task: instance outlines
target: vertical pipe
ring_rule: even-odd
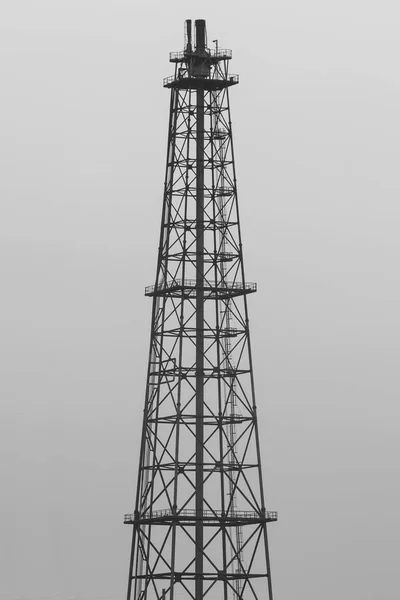
[[[204,53],[206,48],[206,24],[205,20],[195,20],[196,40],[196,51],[200,54]]]
[[[204,480],[204,424],[203,420],[204,412],[204,86],[199,83],[197,90],[196,158],[196,225],[197,229],[196,246],[196,473],[195,477],[196,483],[195,504],[197,517],[195,535],[196,544],[195,565],[195,600],[203,600],[203,549],[204,545],[202,516],[203,512]]]
[[[186,52],[190,53],[191,51],[192,53],[192,21],[190,20],[186,20],[186,37],[187,41]]]

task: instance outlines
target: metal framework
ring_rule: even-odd
[[[170,55],[170,61],[175,64],[175,75],[164,80],[164,87],[171,89],[167,161],[159,248],[155,284],[145,289],[145,294],[153,299],[150,347],[135,512],[125,515],[125,523],[134,524],[128,587],[128,600],[203,600],[272,599],[272,592],[266,523],[277,520],[277,513],[265,509],[249,332],[247,295],[256,291],[256,284],[245,282],[240,230],[228,89],[238,82],[238,77],[227,73],[231,50],[207,49],[205,21],[195,21],[197,39],[192,43],[191,21],[186,21],[185,50]]]

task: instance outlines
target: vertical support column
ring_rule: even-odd
[[[195,535],[196,546],[195,565],[195,600],[203,600],[203,549],[204,545],[202,516],[203,510],[204,484],[204,363],[204,86],[200,85],[196,92],[197,100],[196,151],[196,225],[197,229],[196,246],[196,485],[195,504],[197,517]]]

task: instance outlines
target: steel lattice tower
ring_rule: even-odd
[[[170,54],[170,62],[175,63],[175,75],[164,80],[164,87],[171,89],[167,160],[159,249],[155,284],[144,291],[153,301],[150,347],[135,512],[125,516],[125,523],[134,524],[127,600],[203,600],[272,599],[272,592],[266,523],[277,520],[277,513],[265,510],[249,331],[247,295],[256,291],[256,284],[245,282],[240,230],[228,89],[238,83],[238,76],[227,74],[231,50],[207,49],[205,22],[199,19],[195,24],[195,38],[192,42],[191,21],[186,21],[184,52]]]

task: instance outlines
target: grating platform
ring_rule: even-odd
[[[254,511],[231,511],[227,515],[218,510],[214,511],[206,510],[199,514],[194,510],[188,509],[183,509],[175,513],[170,509],[163,509],[150,512],[136,517],[134,513],[124,515],[124,523],[128,524],[163,523],[168,525],[177,522],[181,525],[195,525],[196,522],[201,521],[204,526],[210,525],[239,526],[277,521],[278,515],[276,511],[267,511],[264,513],[258,513]]]

